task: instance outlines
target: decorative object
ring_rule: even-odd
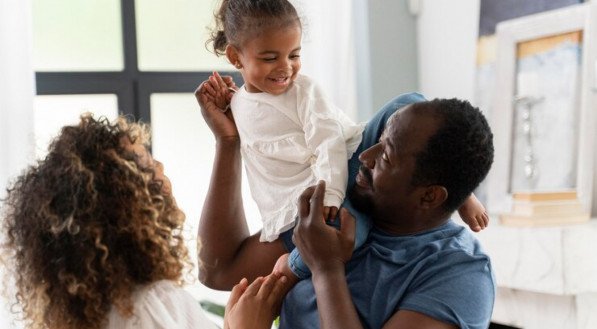
[[[590,220],[590,213],[584,209],[583,205],[578,199],[577,194],[575,190],[558,190],[560,191],[540,192],[514,192],[512,196],[513,200],[511,212],[500,215],[501,224],[507,226],[537,227],[546,226],[555,226],[581,223]]]
[[[510,213],[512,205],[512,194],[525,191],[535,192],[571,189],[576,191],[585,212],[590,212],[593,195],[594,146],[595,112],[597,105],[596,93],[591,91],[595,78],[594,63],[597,58],[597,6],[590,3],[585,3],[499,23],[497,29],[497,76],[491,122],[494,133],[495,161],[488,178],[488,208],[491,213]]]

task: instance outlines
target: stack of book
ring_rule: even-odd
[[[502,224],[510,226],[525,226],[529,227],[561,225],[585,222],[590,219],[590,214],[584,208],[577,196],[576,190],[564,190],[563,191],[541,192],[523,192],[513,193],[512,211],[507,214],[501,214],[500,219]]]

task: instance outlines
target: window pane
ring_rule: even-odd
[[[192,257],[196,257],[196,234],[203,203],[208,189],[212,168],[215,150],[213,136],[203,119],[193,94],[171,94],[160,93],[151,95],[152,148],[154,157],[164,164],[165,173],[172,182],[173,192],[179,206],[186,214],[185,230],[188,248]],[[248,188],[248,183],[243,179],[243,198],[250,231],[254,233],[261,228],[257,207],[252,201]],[[199,299],[205,299],[223,304],[226,303],[228,294],[211,290],[197,283],[188,290]]]
[[[78,124],[80,115],[86,112],[92,112],[95,118],[102,116],[106,116],[109,120],[113,120],[118,116],[117,96],[112,94],[103,94],[101,95],[52,95],[36,96],[34,103],[34,127],[36,151],[36,157],[41,159],[47,152],[47,147],[50,142],[60,131],[63,126]]]
[[[207,26],[212,24],[214,10],[221,1],[211,0],[137,0],[135,2],[139,69],[143,71],[193,71],[234,70],[224,57],[219,58],[205,48],[205,43],[209,34]],[[163,15],[166,10],[169,15]]]
[[[122,30],[120,0],[63,0],[57,1],[33,0],[33,41],[34,63],[36,71],[121,71],[124,67],[122,43]]]

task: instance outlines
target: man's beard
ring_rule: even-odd
[[[354,184],[348,193],[348,198],[352,204],[355,209],[365,214],[370,215],[373,211],[374,207],[372,199],[361,191],[362,187],[356,184]],[[369,187],[371,187],[371,183],[373,180],[371,176],[371,172],[361,166],[360,170],[362,176],[366,179],[369,184]]]

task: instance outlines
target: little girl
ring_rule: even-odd
[[[364,125],[354,123],[327,99],[320,88],[310,78],[299,74],[302,27],[295,7],[286,0],[224,0],[216,17],[216,30],[210,39],[217,55],[224,55],[240,71],[245,84],[232,95],[230,79],[226,82],[216,73],[202,85],[200,92],[206,95],[225,112],[229,103],[241,141],[241,152],[246,169],[251,192],[261,214],[263,225],[260,241],[271,241],[295,225],[299,195],[309,186],[314,185],[320,180],[326,181],[324,218],[331,220],[335,218],[344,198],[347,182],[347,162],[359,145]],[[473,196],[465,203],[470,210],[463,218],[473,230],[479,230],[486,225],[483,206]],[[300,279],[310,273],[295,248],[288,259],[290,268]],[[362,245],[368,233],[369,221],[360,214],[357,218],[357,229],[355,248]]]

